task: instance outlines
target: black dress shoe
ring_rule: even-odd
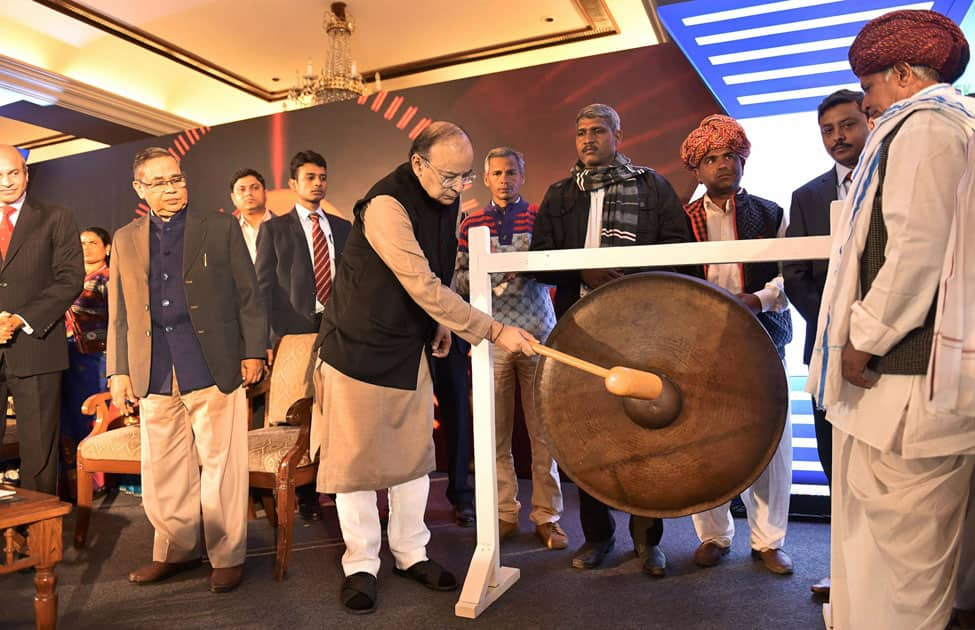
[[[466,528],[471,528],[476,526],[476,515],[474,507],[470,505],[460,506],[455,507],[455,521],[458,526]]]
[[[594,569],[601,565],[607,555],[613,550],[615,543],[615,538],[610,538],[604,541],[587,541],[576,553],[572,560],[572,567],[579,569]]]
[[[357,572],[345,578],[341,591],[341,601],[346,612],[353,614],[366,614],[371,613],[375,610],[377,597],[377,580],[375,576],[365,572]]]
[[[394,574],[414,580],[433,590],[444,591],[449,591],[457,589],[457,581],[453,574],[448,571],[432,560],[426,560],[414,564],[405,570],[394,567],[393,570]]]
[[[664,577],[666,572],[666,557],[663,551],[657,544],[646,549],[646,554],[642,568],[643,572],[654,577]]]

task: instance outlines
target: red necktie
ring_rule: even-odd
[[[331,288],[331,264],[327,239],[319,221],[319,216],[317,212],[309,215],[312,228],[314,269],[315,273],[316,297],[321,304],[325,304]]]
[[[6,259],[7,254],[12,235],[14,230],[14,226],[10,218],[12,214],[16,212],[16,208],[9,206],[3,206],[2,210],[3,216],[0,222],[0,255],[4,259]]]

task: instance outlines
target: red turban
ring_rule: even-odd
[[[962,75],[970,58],[969,46],[961,29],[948,18],[936,12],[927,10],[902,10],[885,14],[868,22],[858,34],[849,51],[849,60],[854,73],[859,77],[883,71],[899,62],[930,67],[937,71],[942,81],[952,83]]]
[[[742,126],[734,119],[724,115],[716,114],[704,118],[698,127],[690,133],[681,146],[681,159],[689,170],[697,168],[704,156],[711,151],[727,147],[744,161],[750,154],[750,143]]]

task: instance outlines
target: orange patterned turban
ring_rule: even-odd
[[[711,151],[721,148],[727,147],[744,161],[750,154],[750,143],[742,126],[734,119],[724,115],[716,114],[704,118],[698,127],[690,133],[681,146],[681,159],[689,170],[697,168],[704,156]]]
[[[849,60],[854,73],[859,77],[883,71],[899,62],[930,67],[938,72],[942,81],[952,83],[962,75],[970,58],[969,46],[961,29],[947,17],[931,10],[902,10],[885,14],[868,22],[858,34],[849,51]]]

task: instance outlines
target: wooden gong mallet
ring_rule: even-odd
[[[636,423],[646,428],[661,428],[670,424],[679,416],[682,405],[680,392],[672,381],[665,376],[646,371],[619,366],[615,366],[608,369],[541,344],[531,342],[532,349],[538,354],[602,378],[607,391],[621,398],[625,413]]]

